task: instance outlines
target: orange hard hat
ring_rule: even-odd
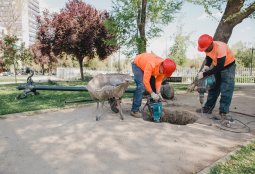
[[[213,41],[213,39],[210,35],[206,34],[204,34],[200,36],[198,40],[198,50],[201,52],[205,51],[210,45]]]
[[[176,65],[174,61],[168,58],[167,58],[163,61],[162,65],[163,69],[163,73],[168,77],[170,77],[172,74],[176,69]]]

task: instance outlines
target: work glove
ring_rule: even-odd
[[[197,75],[198,80],[202,79],[203,77],[203,72],[199,72]]]
[[[156,101],[159,100],[159,95],[153,92],[151,94],[152,99]]]
[[[205,65],[202,70],[202,72],[205,72],[209,70],[210,68],[210,67]]]
[[[159,100],[163,100],[163,98],[161,94],[159,93],[156,94],[159,96]]]

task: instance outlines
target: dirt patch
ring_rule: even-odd
[[[167,122],[172,124],[183,125],[191,124],[197,121],[198,119],[198,117],[193,113],[187,110],[185,110],[181,108],[167,108],[163,109],[163,115],[161,118],[161,122]],[[153,119],[150,113],[148,108],[144,108],[142,113],[143,115],[143,119],[147,121],[153,121]]]
[[[169,109],[165,109],[163,110],[164,114],[162,118],[163,123],[164,122],[168,122],[174,124],[182,125],[191,124],[197,121],[198,119],[198,117],[194,114],[191,112],[186,110],[176,109],[177,110]]]

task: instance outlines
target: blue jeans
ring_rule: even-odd
[[[220,107],[219,109],[220,113],[227,113],[229,112],[229,108],[231,103],[234,89],[235,83],[235,73],[236,65],[234,64],[229,67],[216,74],[215,73],[216,80],[216,84],[214,88],[210,90],[209,89],[207,101],[205,105],[206,108],[211,108],[212,111],[215,106],[217,101],[218,96],[221,94],[220,103]]]
[[[145,89],[143,82],[143,76],[144,74],[142,70],[137,66],[133,63],[132,64],[132,69],[134,76],[134,80],[136,84],[136,89],[134,93],[133,100],[132,108],[131,110],[132,112],[136,112],[140,110],[139,109],[142,103],[143,93]]]

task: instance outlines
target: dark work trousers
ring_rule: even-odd
[[[134,112],[138,112],[142,103],[143,94],[145,89],[143,82],[143,78],[144,74],[142,70],[136,65],[132,62],[132,69],[134,76],[134,80],[136,84],[136,88],[134,93],[132,106],[131,111]]]
[[[142,70],[137,66],[133,63],[132,64],[132,69],[134,76],[134,80],[136,84],[136,88],[134,93],[132,106],[131,111],[134,112],[138,112],[141,105],[143,96],[144,94],[145,88],[143,82],[143,76],[144,74]],[[153,92],[156,92],[155,83],[155,77],[153,76],[151,76],[150,82]],[[147,92],[145,92],[145,95],[149,95],[149,93]]]
[[[215,87],[210,90],[209,89],[207,100],[205,104],[205,107],[211,109],[212,111],[216,104],[218,96],[221,95],[220,102],[219,112],[227,114],[229,112],[229,108],[231,103],[234,89],[235,83],[235,73],[236,65],[234,64],[230,66],[216,74],[215,73],[216,83]]]

